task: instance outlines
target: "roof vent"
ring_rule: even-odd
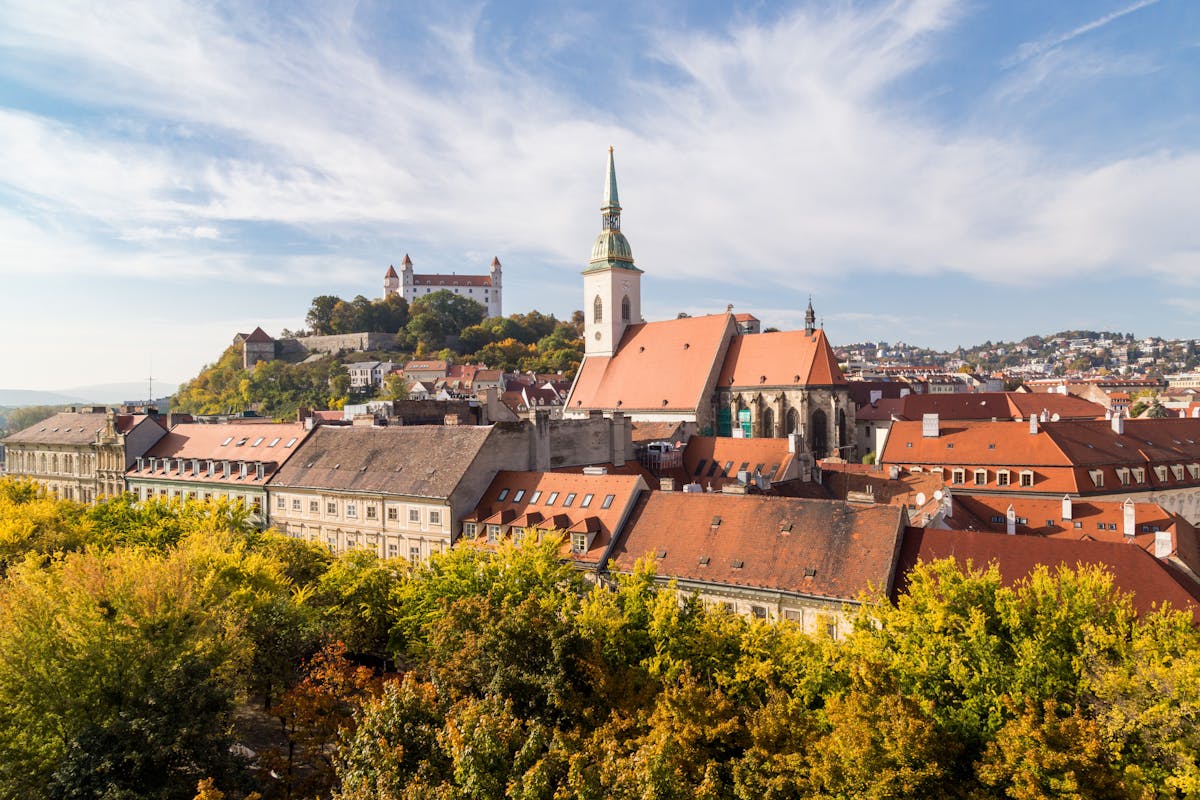
[[[811,578],[815,577],[816,573],[815,568],[806,568],[804,572],[804,577]]]
[[[688,343],[684,343],[683,345],[683,349],[686,350],[690,348],[690,344]]]
[[[715,528],[720,526],[722,522],[721,516],[714,516],[711,521],[711,526]]]
[[[702,566],[707,566],[710,562],[710,556],[701,556],[698,563]]]
[[[735,569],[739,569],[743,568],[744,564],[743,560],[733,560],[731,566]]]
[[[793,529],[793,523],[788,521],[784,521],[780,523],[780,533],[790,533]]]
[[[665,559],[667,552],[665,549],[660,549],[657,553],[657,559]]]

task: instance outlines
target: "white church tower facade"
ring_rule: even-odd
[[[585,356],[611,356],[618,346],[627,326],[642,322],[640,303],[640,280],[642,271],[635,266],[630,246],[620,229],[620,212],[613,151],[610,146],[602,215],[602,230],[594,242],[589,265],[584,271]]]

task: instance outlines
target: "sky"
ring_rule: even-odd
[[[536,309],[563,317],[583,306],[581,273],[598,232],[607,148],[614,146],[625,232],[643,276],[643,314],[650,320],[736,308],[782,329],[800,327],[809,295],[833,344],[885,340],[946,349],[1082,327],[1172,337],[1200,337],[1200,4],[1192,0],[912,0],[908,2],[371,2],[59,2],[0,0],[0,388],[53,389],[122,381],[183,382],[218,357],[238,331],[298,329],[315,294],[380,296],[385,269],[410,254],[417,272],[484,273],[494,255],[503,262],[505,314]]]

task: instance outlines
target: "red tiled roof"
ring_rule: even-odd
[[[443,360],[429,360],[425,361],[411,361],[404,365],[404,371],[443,371],[447,370],[447,362]]]
[[[718,379],[718,387],[725,388],[808,385],[813,386],[843,385],[847,383],[823,330],[818,329],[815,333],[809,334],[802,330],[788,331],[738,336],[730,347]]]
[[[632,422],[632,440],[636,443],[646,443],[658,441],[673,441],[680,437],[682,422]]]
[[[385,275],[386,278],[397,278],[398,276],[393,266],[389,265],[389,267]]]
[[[1044,410],[1048,418],[1058,415],[1059,419],[1082,419],[1099,420],[1105,417],[1105,407],[1073,395],[1038,395],[1014,392],[988,393],[914,394],[895,400],[879,400],[875,406],[865,405],[855,419],[888,419],[892,413],[901,420],[918,421],[927,413],[937,413],[943,421],[962,420],[1010,420],[1017,417],[1028,419],[1030,415],[1041,415]]]
[[[135,464],[126,474],[131,478],[148,478],[189,482],[225,483],[234,480],[235,475],[227,479],[219,469],[209,478],[205,471],[198,475],[187,469],[180,475],[177,468],[150,472],[149,458],[163,459],[263,462],[268,466],[261,480],[251,471],[245,479],[236,479],[240,483],[265,484],[280,467],[298,450],[310,433],[301,423],[222,423],[218,424],[184,423],[176,425],[146,452],[142,471]]]
[[[1037,434],[1030,434],[1028,422],[1006,422],[955,421],[941,425],[939,437],[922,437],[922,422],[904,421],[894,422],[879,463],[928,468],[941,465],[948,475],[953,468],[993,467],[1014,469],[1029,468],[1034,471],[1034,486],[1021,487],[1015,474],[1008,487],[992,487],[994,476],[990,474],[988,487],[1012,491],[1066,493],[1128,490],[1133,491],[1200,486],[1200,478],[1193,478],[1187,467],[1200,464],[1200,419],[1166,418],[1125,421],[1125,434],[1117,434],[1106,420],[1067,420],[1039,424]],[[1132,482],[1123,486],[1115,470],[1119,467],[1140,467],[1146,470],[1144,483]],[[1165,479],[1157,476],[1154,466],[1183,467],[1180,479],[1168,468]],[[1095,469],[1103,475],[1103,485],[1098,487],[1089,475]]]
[[[568,472],[542,472],[500,471],[495,477],[472,512],[463,519],[481,523],[474,540],[486,544],[487,533],[483,525],[499,522],[518,527],[556,528],[572,532],[596,532],[586,553],[573,553],[569,539],[562,544],[562,554],[580,563],[597,564],[641,493],[649,488],[640,475],[586,475]],[[608,508],[603,507],[608,495],[613,496]],[[497,519],[498,514],[508,515]]]
[[[736,335],[731,314],[720,314],[639,324],[628,327],[615,353],[610,357],[586,356],[567,403],[570,410],[607,409],[658,411],[694,411],[707,401],[725,344]]]
[[[699,482],[705,489],[710,485],[718,492],[726,483],[737,483],[737,473],[744,468],[752,476],[757,471],[772,481],[781,481],[798,476],[793,466],[795,454],[789,451],[787,439],[761,438],[740,439],[727,437],[692,436],[688,441],[683,452],[683,466],[687,482]]]
[[[850,602],[869,590],[889,591],[903,531],[904,510],[885,506],[854,508],[835,502],[776,497],[670,492],[653,492],[640,502],[613,551],[611,563],[614,570],[629,572],[640,557],[652,556],[660,577],[736,587],[749,587]]]
[[[906,591],[906,577],[918,561],[928,562],[953,557],[961,566],[969,563],[979,569],[995,562],[1005,584],[1010,585],[1032,573],[1037,566],[1077,568],[1081,565],[1101,567],[1112,574],[1117,590],[1133,594],[1133,607],[1140,614],[1148,613],[1164,603],[1191,613],[1200,622],[1200,595],[1195,584],[1179,571],[1158,560],[1140,548],[1121,543],[1051,539],[1032,536],[1010,536],[1002,534],[915,528],[905,530],[895,583],[897,595]]]
[[[261,327],[257,327],[245,338],[244,342],[255,343],[270,343],[274,341],[272,337],[265,333]]]

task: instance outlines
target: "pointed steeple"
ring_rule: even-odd
[[[811,334],[816,330],[816,321],[815,312],[812,304],[812,300],[810,295],[805,315],[805,329],[806,333]]]
[[[618,191],[615,171],[614,148],[610,145],[607,167],[606,182],[602,210],[604,214],[604,229],[612,229],[619,230],[619,213],[621,209],[619,202]],[[608,223],[610,216],[615,224],[610,226]]]
[[[613,149],[610,145],[609,151],[602,214],[602,230],[595,240],[587,271],[612,268],[635,270],[631,249],[627,240],[621,232],[620,214],[621,208],[619,203]]]

